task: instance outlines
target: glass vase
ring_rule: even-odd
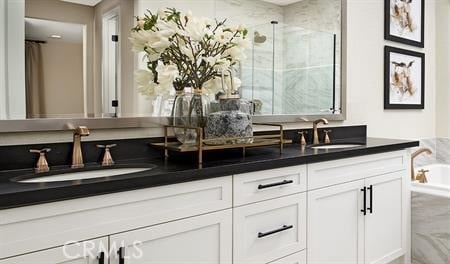
[[[205,94],[203,93],[201,89],[195,89],[192,97],[190,103],[188,118],[189,120],[189,124],[193,127],[205,128],[206,127],[207,119],[208,114],[209,116],[210,108],[210,102],[209,97]]]
[[[189,112],[192,95],[183,91],[178,91],[175,99],[173,107],[172,114],[173,125],[179,127],[174,129],[174,134],[178,141],[183,144],[190,145],[196,144],[197,140],[197,131],[195,130],[186,128],[187,127],[191,127],[189,120]],[[184,128],[178,128],[183,126]]]

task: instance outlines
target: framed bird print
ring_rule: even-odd
[[[401,43],[424,48],[424,8],[425,10],[424,0],[385,0],[385,39]]]
[[[417,52],[386,46],[385,49],[385,76],[384,109],[424,109],[425,97],[425,54]]]

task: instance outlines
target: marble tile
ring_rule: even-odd
[[[433,155],[422,155],[416,158],[415,163],[415,167],[423,166],[431,164],[438,163],[450,164],[450,138],[431,138],[429,139],[424,139],[420,140],[420,147],[427,147],[433,151]]]
[[[412,264],[446,264],[450,263],[450,198],[448,198],[413,192],[412,197]]]
[[[437,148],[436,154],[436,158],[439,163],[450,164],[450,138],[439,138],[437,139],[436,140],[436,150]]]

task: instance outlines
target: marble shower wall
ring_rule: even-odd
[[[415,166],[418,167],[436,163],[450,164],[450,138],[435,138],[431,139],[424,139],[420,141],[420,147],[427,147],[433,151],[433,155],[428,155],[424,154],[416,158],[415,162]]]

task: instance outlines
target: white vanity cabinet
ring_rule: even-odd
[[[327,263],[364,264],[387,264],[406,253],[405,264],[409,261],[407,246],[409,178],[409,151],[397,151],[344,159],[273,169],[112,194],[5,210],[0,210],[0,264],[53,264],[66,263],[85,264],[102,263],[100,256],[103,251],[105,264],[160,264],[164,263],[193,264],[319,264]],[[78,258],[67,259],[64,253],[64,248],[80,253]],[[93,256],[87,256],[84,247],[86,241],[94,250]],[[64,247],[66,241],[85,241]]]
[[[79,242],[63,246],[27,254],[2,260],[0,260],[0,264],[108,264],[108,237],[107,237],[97,239]]]
[[[402,152],[397,152],[352,159],[352,164],[348,166],[348,171],[341,167],[337,171],[332,168],[340,165],[337,162],[333,164],[329,163],[316,164],[309,168],[312,174],[320,174],[327,175],[331,178],[339,178],[345,183],[328,186],[314,190],[308,192],[308,238],[307,247],[308,263],[314,264],[329,263],[382,264],[389,263],[406,253],[407,196],[407,156]]]

